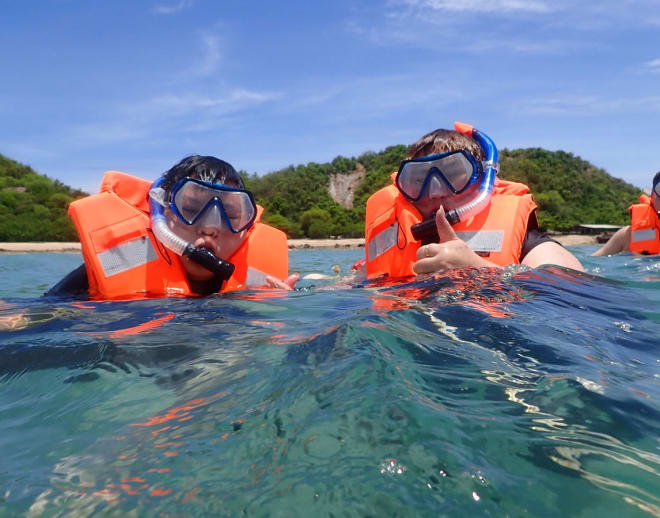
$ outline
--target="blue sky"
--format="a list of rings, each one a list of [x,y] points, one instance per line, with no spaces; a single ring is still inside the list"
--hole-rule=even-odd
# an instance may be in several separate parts
[[[640,187],[647,187],[660,165],[660,0],[478,0],[292,1],[170,0],[140,1],[0,0],[2,19],[0,35],[0,152],[74,187],[96,192],[104,170],[115,169],[153,179],[187,154],[211,154],[231,162],[236,168],[261,174],[293,164],[331,161],[336,155],[355,156],[396,144],[408,144],[432,129],[451,126],[455,119],[470,123],[488,133],[500,148],[539,147],[569,151]]]

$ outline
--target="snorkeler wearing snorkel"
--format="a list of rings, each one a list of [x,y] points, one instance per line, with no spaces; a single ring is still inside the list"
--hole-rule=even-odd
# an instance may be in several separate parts
[[[365,227],[367,276],[372,279],[384,275],[402,277],[463,267],[494,267],[520,263],[533,267],[552,264],[583,270],[577,258],[559,244],[539,232],[536,214],[537,206],[526,185],[498,179],[498,153],[494,142],[483,132],[467,124],[456,122],[455,131],[439,129],[424,136],[408,148],[408,156],[392,176],[392,184],[374,193],[367,202]]]
[[[596,256],[611,255],[626,251],[647,255],[660,254],[660,171],[655,174],[652,184],[652,189],[650,197],[644,194],[640,196],[640,203],[631,205],[629,209],[631,218],[631,224],[620,229],[597,251],[591,255]]]
[[[99,194],[72,202],[69,211],[80,237],[85,265],[82,271],[76,270],[50,291],[50,295],[78,291],[84,283],[91,298],[108,299],[203,295],[251,287],[272,287],[289,290],[298,278],[294,275],[282,281],[288,274],[288,251],[286,234],[259,221],[263,209],[256,204],[251,193],[245,189],[241,177],[230,164],[214,157],[194,155],[183,159],[152,184],[145,180],[119,172],[106,172]]]

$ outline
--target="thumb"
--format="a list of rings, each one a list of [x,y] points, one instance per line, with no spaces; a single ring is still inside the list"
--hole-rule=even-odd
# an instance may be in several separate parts
[[[446,217],[444,208],[441,205],[437,210],[435,218],[436,226],[438,233],[440,243],[458,239],[458,238],[454,230],[448,221]]]

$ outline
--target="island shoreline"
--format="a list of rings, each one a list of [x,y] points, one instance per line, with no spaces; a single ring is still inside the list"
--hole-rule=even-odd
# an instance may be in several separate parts
[[[0,253],[23,253],[46,252],[80,252],[81,248],[79,242],[0,242]],[[349,238],[347,239],[292,239],[288,240],[288,247],[293,250],[302,249],[353,249],[364,248],[364,238]],[[564,246],[577,246],[598,245],[597,236],[593,235],[577,234],[558,234],[550,236]]]

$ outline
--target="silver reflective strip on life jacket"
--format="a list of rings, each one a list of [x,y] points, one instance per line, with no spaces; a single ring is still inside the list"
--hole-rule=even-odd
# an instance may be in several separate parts
[[[483,230],[481,231],[472,231],[456,232],[458,238],[466,242],[474,252],[501,252],[504,235],[504,230]]]
[[[642,230],[636,230],[632,232],[632,242],[636,242],[647,241],[656,239],[656,233],[655,229],[644,229]]]
[[[380,232],[372,238],[368,245],[368,260],[372,261],[397,244],[397,231],[398,223],[396,222]]]
[[[118,274],[157,259],[157,254],[149,238],[144,236],[134,240],[122,243],[97,255],[103,269],[104,275],[107,277]]]
[[[259,270],[255,269],[251,267],[248,267],[246,277],[245,283],[244,283],[246,287],[253,287],[266,286],[267,284],[266,280],[267,274]]]

